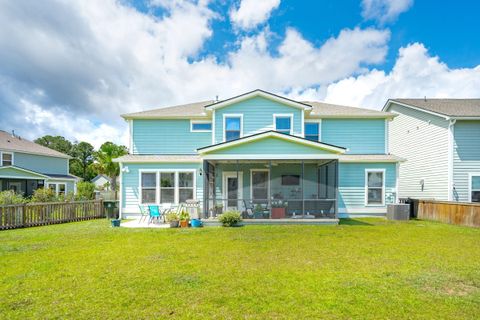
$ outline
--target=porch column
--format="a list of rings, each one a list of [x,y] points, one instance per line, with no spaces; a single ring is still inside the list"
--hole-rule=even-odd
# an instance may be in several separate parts
[[[269,209],[270,207],[269,213],[269,217],[271,220],[272,214],[272,203],[271,199],[272,199],[270,192],[271,192],[272,184],[272,162],[273,161],[269,160],[269,170],[268,174],[269,180],[269,186],[268,191],[269,191],[267,195],[268,199],[267,200],[267,205]],[[252,181],[251,182],[252,184]],[[287,211],[287,208],[286,209]]]
[[[335,194],[335,209],[334,215],[337,220],[338,218],[338,194],[339,176],[339,160],[335,160]]]
[[[301,163],[301,187],[302,209],[302,218],[304,218],[305,212],[304,194],[304,160],[302,160]]]
[[[203,192],[203,217],[208,219],[209,215],[209,175],[208,162],[207,160],[203,160],[203,181],[204,185]]]
[[[240,193],[239,174],[239,161],[237,158],[236,163],[236,172],[237,190],[237,210],[240,211],[240,207],[239,204],[241,200],[238,197],[238,196]],[[227,207],[228,205],[228,194],[226,195],[227,201]],[[243,190],[242,191],[242,197],[243,195]],[[243,184],[242,187],[243,188]]]

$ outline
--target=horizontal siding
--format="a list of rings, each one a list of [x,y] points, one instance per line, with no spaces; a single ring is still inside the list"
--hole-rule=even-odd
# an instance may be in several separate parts
[[[400,114],[389,123],[390,152],[407,160],[400,165],[399,196],[403,198],[407,197],[418,198],[427,198],[439,200],[448,200],[448,123],[445,119],[419,111],[398,105],[394,104],[388,110]],[[425,180],[423,192],[420,183],[421,178]]]
[[[292,107],[260,97],[256,97],[215,110],[215,137],[216,143],[223,142],[223,130],[224,126],[223,121],[223,115],[228,113],[243,114],[243,135],[245,136],[274,129],[273,118],[273,114],[278,113],[293,113],[293,131],[294,135],[301,135],[302,131],[302,124],[301,119],[303,111],[297,108]]]
[[[69,160],[64,158],[60,158],[38,155],[14,152],[14,165],[19,167],[38,172],[48,174],[68,174],[68,164]]]
[[[469,198],[468,193],[470,181],[469,180],[469,173],[480,174],[480,121],[456,121],[454,128],[454,159],[453,166],[454,174],[455,200],[462,201],[468,201]]]
[[[124,214],[133,214],[139,213],[138,203],[140,203],[139,174],[141,169],[149,170],[168,169],[176,170],[183,169],[193,169],[197,170],[196,177],[196,199],[203,202],[203,176],[200,175],[200,169],[203,165],[198,163],[193,164],[185,163],[147,163],[145,164],[125,164],[124,167],[128,167],[128,172],[122,172],[121,186],[122,206]]]
[[[321,140],[323,142],[343,147],[348,148],[347,153],[354,154],[385,154],[385,119],[323,119],[321,127]]]
[[[377,207],[365,207],[365,169],[386,169],[385,192],[385,202],[386,204],[394,202],[395,197],[396,177],[396,164],[388,163],[339,163],[339,210],[342,214],[343,212],[352,213],[368,213],[369,208],[379,208]],[[384,209],[386,207],[379,207]]]
[[[132,130],[133,138],[133,143],[132,150],[133,154],[195,154],[197,148],[203,147],[211,144],[211,132],[190,132],[190,120],[186,119],[180,120],[133,120],[133,126]]]

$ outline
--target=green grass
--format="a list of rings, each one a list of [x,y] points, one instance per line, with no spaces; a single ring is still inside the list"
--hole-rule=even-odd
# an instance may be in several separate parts
[[[480,229],[469,228],[419,221],[400,223],[366,219],[362,220],[343,220],[340,226],[248,226],[241,228],[211,228],[180,230],[110,228],[107,220],[92,221],[0,232],[0,319],[116,319],[169,319],[173,318],[236,319],[306,319],[310,318],[335,319],[478,319],[480,312]]]

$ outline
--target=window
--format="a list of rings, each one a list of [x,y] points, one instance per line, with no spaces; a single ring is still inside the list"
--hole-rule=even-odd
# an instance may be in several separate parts
[[[161,172],[160,175],[160,203],[174,203],[175,201],[175,172]]]
[[[156,194],[157,178],[157,174],[154,172],[144,172],[146,173],[141,173],[141,203],[156,203]]]
[[[315,141],[319,141],[320,139],[320,126],[319,122],[305,122],[304,130],[305,138],[308,140]]]
[[[470,184],[470,202],[480,202],[480,174],[475,174],[477,175],[471,175]]]
[[[252,180],[251,189],[251,197],[253,201],[257,200],[261,200],[266,201],[269,199],[269,170],[251,170],[251,182]]]
[[[193,172],[179,172],[178,174],[179,186],[179,202],[182,203],[186,201],[186,200],[193,199],[194,197],[194,181]]]
[[[293,115],[274,115],[274,120],[275,130],[281,133],[290,134],[292,134],[292,123]]]
[[[242,116],[240,115],[225,115],[224,118],[224,130],[225,128],[224,135],[224,140],[227,141],[238,139],[242,136]]]
[[[385,185],[384,180],[385,171],[382,169],[374,170],[366,170],[366,205],[377,205],[384,206],[384,189]]]
[[[12,153],[8,153],[4,152],[2,153],[1,154],[1,161],[2,159],[1,165],[4,166],[9,166],[13,165],[13,155]]]
[[[211,132],[212,130],[212,122],[208,121],[191,121],[191,131],[194,132]]]
[[[54,192],[57,196],[60,195],[65,195],[67,190],[66,189],[66,184],[64,183],[48,183],[48,188]]]

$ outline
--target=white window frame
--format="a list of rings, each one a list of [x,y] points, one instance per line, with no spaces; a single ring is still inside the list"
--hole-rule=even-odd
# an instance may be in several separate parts
[[[469,182],[468,187],[468,202],[472,202],[472,192],[475,191],[480,191],[480,188],[479,190],[471,188],[473,187],[473,177],[480,177],[480,173],[469,173],[469,177],[468,182]]]
[[[268,174],[267,179],[268,191],[267,196],[267,200],[270,199],[271,190],[270,179],[270,170],[268,169],[250,169],[250,200],[253,201],[253,173],[256,172],[267,172]]]
[[[140,169],[139,172],[138,188],[139,191],[138,204],[143,205],[142,200],[142,181],[141,179],[142,173],[156,173],[156,190],[155,203],[149,203],[155,205],[160,205],[161,201],[160,188],[160,173],[163,172],[174,173],[174,180],[175,184],[174,195],[174,204],[177,205],[179,204],[179,173],[193,173],[193,200],[197,200],[197,169]]]
[[[285,118],[289,117],[290,119],[290,130],[289,134],[292,135],[293,133],[294,114],[292,113],[280,113],[278,114],[273,114],[273,127],[275,131],[278,131],[276,125],[276,119],[279,118]]]
[[[230,113],[228,114],[223,114],[223,142],[226,142],[226,118],[240,118],[240,138],[244,137],[243,136],[243,114],[234,114]]]
[[[305,127],[307,123],[318,123],[318,138],[319,136],[318,142],[322,141],[321,140],[321,126],[322,124],[321,119],[317,119],[313,120],[311,119],[307,119],[309,120],[305,120],[303,126],[303,138],[307,139],[306,138],[306,134]],[[310,141],[312,141],[311,139]]]
[[[65,194],[66,196],[68,192],[67,183],[65,182],[57,182],[53,183],[47,182],[48,183],[44,184],[46,188],[50,188],[51,185],[54,185],[55,187],[55,192],[56,196],[58,196],[60,191],[59,188],[60,185],[64,185],[65,187],[64,195]]]
[[[385,206],[385,189],[386,173],[386,169],[365,169],[365,206],[372,207],[381,207]],[[382,175],[382,195],[381,200],[382,198],[382,203],[380,204],[369,204],[368,201],[368,188],[369,190],[368,183],[368,174],[371,173],[376,173],[381,171]]]
[[[208,120],[190,120],[190,132],[212,132],[213,126],[213,125],[212,121]],[[197,130],[193,129],[193,125],[195,124],[209,124],[211,125],[211,129],[209,130]]]
[[[10,154],[11,156],[11,162],[10,166],[13,166],[14,164],[14,153],[12,152],[6,152],[2,151],[1,153],[0,151],[0,167],[3,167],[3,155],[6,154]]]

